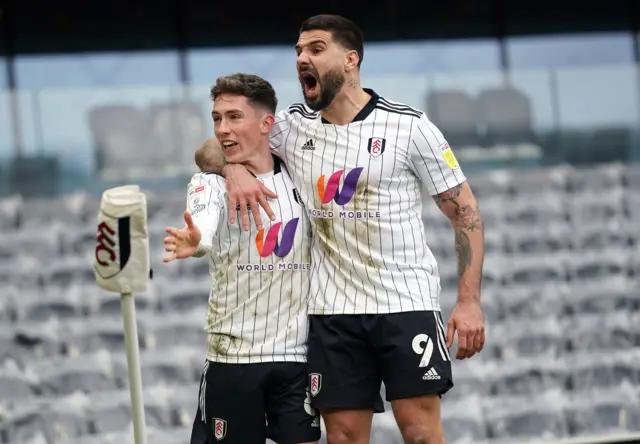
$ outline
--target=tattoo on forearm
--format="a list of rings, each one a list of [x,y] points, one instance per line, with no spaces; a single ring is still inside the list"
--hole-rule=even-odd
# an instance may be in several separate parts
[[[467,234],[462,227],[455,228],[455,247],[457,255],[458,263],[458,273],[461,277],[469,267],[471,263],[472,255],[472,250],[470,240]]]
[[[470,266],[473,255],[473,250],[468,233],[483,230],[483,224],[478,205],[474,206],[466,204],[461,205],[458,201],[462,188],[462,184],[451,189],[434,197],[436,204],[444,211],[446,205],[453,205],[454,209],[454,213],[452,220],[454,226],[455,240],[455,245],[458,261],[458,270],[459,276],[462,276]],[[450,213],[450,210],[445,213]]]

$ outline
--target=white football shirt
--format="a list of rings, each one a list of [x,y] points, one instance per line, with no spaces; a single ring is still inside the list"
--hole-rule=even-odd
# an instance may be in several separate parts
[[[270,202],[278,220],[257,233],[253,219],[250,233],[243,231],[239,218],[233,225],[228,223],[228,203],[224,178],[213,174],[199,173],[194,175],[188,187],[187,208],[203,236],[197,254],[208,256],[212,283],[205,329],[208,335],[207,348],[207,360],[224,363],[252,363],[285,361],[306,363],[307,307],[309,292],[310,245],[310,226],[290,177],[284,168],[280,169],[280,161],[275,159],[278,166],[272,174],[257,176],[280,197]],[[267,215],[262,214],[263,221],[269,221]]]
[[[423,184],[431,195],[439,194],[460,184],[466,180],[451,149],[442,134],[424,113],[409,106],[384,99],[371,90],[367,90],[373,97],[349,125],[333,125],[303,104],[295,104],[278,113],[270,141],[272,152],[283,159],[293,178],[313,227],[311,286],[309,314],[369,314],[427,310],[439,310],[440,280],[436,261],[428,245],[428,239],[422,219]]]

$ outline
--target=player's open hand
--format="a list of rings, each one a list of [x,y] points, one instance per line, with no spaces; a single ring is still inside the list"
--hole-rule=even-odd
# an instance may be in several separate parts
[[[185,210],[184,217],[186,225],[183,229],[179,229],[172,227],[167,227],[165,231],[170,235],[164,238],[165,250],[171,254],[162,260],[167,263],[177,259],[191,258],[197,249],[201,239],[201,232],[193,222],[191,214]]]
[[[485,341],[485,330],[484,319],[480,303],[479,301],[459,302],[454,307],[447,325],[447,347],[451,348],[453,344],[455,331],[458,331],[458,348],[456,352],[456,359],[462,359],[469,358],[480,352],[483,348]]]
[[[256,227],[259,230],[263,228],[260,212],[260,205],[264,210],[271,221],[275,220],[275,215],[268,203],[266,198],[278,198],[277,194],[268,189],[261,181],[251,175],[244,166],[236,164],[227,164],[224,169],[224,174],[226,178],[227,192],[229,200],[229,222],[234,225],[239,210],[242,226],[244,231],[249,231],[250,227],[248,212],[248,206],[253,214]]]

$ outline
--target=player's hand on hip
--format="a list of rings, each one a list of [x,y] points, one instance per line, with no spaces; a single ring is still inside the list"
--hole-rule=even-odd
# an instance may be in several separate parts
[[[186,225],[183,229],[179,229],[172,227],[167,227],[165,231],[170,235],[164,238],[165,250],[171,254],[162,259],[166,264],[176,259],[182,259],[192,257],[196,252],[201,239],[201,232],[193,222],[191,214],[185,210],[184,217]]]
[[[256,227],[259,230],[263,228],[260,212],[260,206],[264,209],[270,220],[275,220],[275,215],[267,201],[267,198],[278,198],[277,194],[268,189],[262,182],[250,174],[244,166],[236,164],[229,164],[224,167],[224,174],[226,178],[227,192],[229,200],[229,222],[234,225],[238,210],[240,214],[242,226],[244,231],[249,231],[250,225],[248,211],[248,206],[253,214]]]
[[[480,303],[479,301],[459,301],[454,307],[447,325],[447,347],[451,348],[453,344],[455,331],[458,335],[458,348],[456,352],[456,359],[462,359],[469,358],[480,352],[483,348],[485,341],[485,328],[484,319]]]

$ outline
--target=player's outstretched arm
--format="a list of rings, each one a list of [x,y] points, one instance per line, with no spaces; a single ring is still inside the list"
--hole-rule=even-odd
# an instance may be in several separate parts
[[[480,301],[480,296],[484,250],[484,235],[483,222],[476,200],[467,181],[433,197],[441,211],[449,218],[455,234],[455,247],[457,256],[459,277],[458,300],[448,323],[447,340],[449,348],[453,343],[454,332],[458,330],[458,349],[456,355],[457,359],[462,359],[471,357],[482,350],[485,341],[484,324]]]
[[[250,208],[254,216],[255,223],[258,230],[263,229],[259,206],[263,208],[270,219],[275,221],[275,215],[267,201],[267,198],[278,198],[277,194],[268,189],[262,182],[250,174],[244,166],[239,164],[230,164],[226,163],[219,171],[209,171],[226,177],[227,193],[229,201],[229,222],[234,225],[236,218],[236,214],[239,210],[242,226],[244,231],[249,231],[250,225],[248,214],[248,208]],[[217,141],[212,141],[211,148],[216,149],[222,152],[222,149]]]

